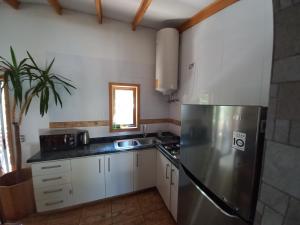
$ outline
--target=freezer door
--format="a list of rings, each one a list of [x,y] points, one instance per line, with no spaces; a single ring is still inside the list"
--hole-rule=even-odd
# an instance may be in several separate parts
[[[263,144],[264,134],[260,132],[261,122],[265,114],[263,108],[259,107],[227,106],[191,105],[182,105],[181,147],[180,158],[181,162],[201,183],[229,205],[238,209],[243,218],[249,219],[253,219],[254,212],[257,196],[257,192]]]
[[[179,201],[178,210],[178,224],[181,225],[250,225],[238,217],[230,214],[225,211],[220,207],[213,201],[188,177],[181,168],[180,171]]]

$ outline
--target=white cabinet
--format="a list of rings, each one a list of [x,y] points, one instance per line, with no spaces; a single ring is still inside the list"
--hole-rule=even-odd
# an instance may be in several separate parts
[[[160,152],[158,150],[157,159],[157,180],[156,182],[157,188],[161,196],[165,203],[165,204],[173,216],[176,221],[177,221],[177,211],[178,191],[179,173],[177,168]]]
[[[155,148],[153,149],[140,150],[135,152],[134,153],[134,179],[133,177],[134,183],[134,191],[142,190],[147,188],[154,187],[155,187],[156,181],[156,154],[157,150]]]
[[[104,167],[105,169],[104,162],[105,164],[104,156],[93,156],[91,157],[87,157],[72,159],[71,162],[72,173],[73,195],[73,200],[74,204],[78,204],[97,200],[105,198],[105,174]]]
[[[38,212],[53,210],[70,206],[98,200],[103,198],[116,196],[156,186],[158,189],[166,205],[176,219],[177,211],[178,179],[178,170],[165,156],[154,148],[142,150],[132,151],[126,151],[118,153],[76,158],[68,160],[61,160],[36,163],[32,164],[34,190],[37,208]]]
[[[158,152],[157,163],[157,183],[156,183],[158,190],[168,209],[169,209],[170,203],[170,178],[171,164],[169,160],[160,152]]]
[[[36,204],[38,212],[42,212],[56,209],[63,208],[69,206],[73,204],[72,197],[71,173],[70,166],[70,160],[57,160],[57,161],[34,163],[32,164],[32,168],[34,191]]]
[[[106,155],[105,156],[105,179],[106,193],[106,197],[110,197],[119,195],[132,192],[133,190],[133,152],[125,152],[121,153],[117,153]]]
[[[205,21],[205,26],[201,25],[197,25],[181,34],[180,73],[180,94],[183,101],[179,103],[222,105],[259,105],[268,106],[269,91],[271,74],[273,45],[273,18],[272,1],[250,0],[252,1],[241,1],[232,7],[229,7]]]
[[[170,191],[170,205],[169,209],[171,213],[172,214],[174,219],[177,221],[177,215],[178,199],[178,195],[179,177],[179,172],[177,168],[173,165],[171,165],[171,177],[170,186],[171,184]]]

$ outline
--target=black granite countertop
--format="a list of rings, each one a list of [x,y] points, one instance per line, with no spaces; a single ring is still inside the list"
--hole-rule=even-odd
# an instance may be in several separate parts
[[[116,150],[112,139],[108,139],[110,140],[104,140],[107,142],[102,142],[103,140],[98,141],[92,140],[91,144],[84,146],[79,146],[74,149],[67,150],[63,151],[43,152],[39,152],[27,160],[27,163],[32,163],[48,161],[54,160],[67,159],[81,157],[97,155],[103,154],[118,153],[126,151],[134,151],[156,147],[156,144],[151,145],[139,146],[132,149],[122,150]],[[164,153],[168,159],[172,161],[177,167],[179,164],[178,160],[175,159],[170,156],[169,157],[167,152],[164,152]],[[122,139],[126,139],[129,137],[122,137],[124,138],[119,138]],[[159,151],[164,151],[163,149],[159,148],[157,148],[161,150]],[[99,142],[101,143],[96,143]]]
[[[106,143],[92,144],[85,146],[80,146],[74,149],[62,151],[50,152],[45,152],[43,153],[39,152],[27,160],[27,163],[30,163],[46,161],[57,160],[64,159],[81,157],[113,153],[118,153],[126,151],[133,151],[155,147],[155,145],[140,146],[132,149],[122,150],[115,150],[113,142],[109,142],[111,143]]]

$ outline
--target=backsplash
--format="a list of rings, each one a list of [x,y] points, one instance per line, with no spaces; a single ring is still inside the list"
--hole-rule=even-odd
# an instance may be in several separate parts
[[[282,1],[284,0],[273,0],[274,8],[275,35],[274,50],[273,69],[270,96],[270,101],[267,124],[266,143],[264,166],[255,223],[257,225],[294,225],[299,224],[300,218],[300,176],[300,143],[299,139],[300,135],[300,34],[300,2],[297,0]]]

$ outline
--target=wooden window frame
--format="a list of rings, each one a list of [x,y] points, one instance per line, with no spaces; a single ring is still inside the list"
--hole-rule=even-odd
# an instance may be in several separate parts
[[[140,84],[130,83],[118,83],[110,82],[109,85],[109,122],[110,132],[122,132],[135,131],[139,131],[140,129]],[[117,129],[113,129],[113,120],[115,100],[114,95],[116,89],[121,90],[133,90],[134,92],[134,100],[135,102],[133,110],[134,110],[134,125],[136,125],[132,128]]]

